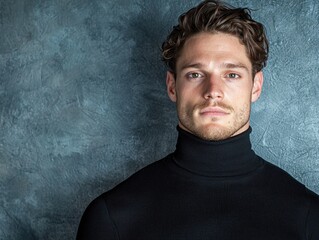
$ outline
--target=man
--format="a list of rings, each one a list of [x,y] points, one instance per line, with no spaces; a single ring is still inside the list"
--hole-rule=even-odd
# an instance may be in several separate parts
[[[178,129],[179,133],[175,152],[141,170],[114,188],[94,200],[85,211],[79,227],[77,239],[109,239],[134,239],[197,240],[201,239],[290,240],[319,240],[319,196],[308,190],[284,171],[265,161],[251,150],[249,120],[251,103],[258,99],[262,90],[263,78],[262,70],[266,63],[268,52],[268,45],[263,25],[253,20],[247,9],[236,9],[217,1],[205,1],[179,17],[179,22],[163,44],[163,59],[169,68],[166,81],[168,94],[171,100],[176,103],[179,120]]]

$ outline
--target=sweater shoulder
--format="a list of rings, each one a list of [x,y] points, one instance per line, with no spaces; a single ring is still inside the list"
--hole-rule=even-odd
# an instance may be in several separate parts
[[[285,193],[286,192],[293,194],[292,198],[298,198],[298,197],[302,200],[306,202],[312,203],[319,206],[319,196],[315,193],[307,188],[303,183],[299,181],[291,175],[291,174],[275,165],[269,162],[265,161],[264,168],[264,176],[267,180],[274,190],[280,191]]]
[[[302,183],[297,180],[291,175],[287,172],[271,163],[265,161],[263,171],[263,178],[266,179],[268,185],[273,197],[275,196],[282,200],[286,204],[283,206],[293,210],[304,221],[304,225],[306,229],[306,235],[305,239],[312,240],[319,239],[319,196],[314,192],[310,190]]]
[[[126,195],[133,194],[138,194],[138,192],[144,192],[148,189],[154,189],[155,186],[160,184],[166,177],[168,174],[166,166],[167,161],[171,160],[171,154],[164,158],[156,161],[147,165],[136,172],[123,181],[118,184],[108,191],[102,194],[100,197],[104,198],[109,198],[114,195],[120,195],[124,194]]]
[[[77,233],[76,240],[85,240],[89,239],[104,240],[108,239],[109,240],[118,240],[118,232],[116,226],[110,216],[106,203],[105,199],[101,196],[99,196],[91,202],[85,210],[80,222]]]
[[[289,186],[293,189],[304,192],[305,195],[307,195],[306,190],[307,190],[304,184],[299,181],[289,173],[283,169],[267,161],[265,161],[265,175],[266,173],[268,180],[274,183],[274,182],[280,186],[284,186],[289,188]]]
[[[309,208],[307,216],[306,225],[306,229],[307,239],[313,240],[315,239],[319,239],[319,196],[315,193],[307,189],[307,192],[309,200]]]

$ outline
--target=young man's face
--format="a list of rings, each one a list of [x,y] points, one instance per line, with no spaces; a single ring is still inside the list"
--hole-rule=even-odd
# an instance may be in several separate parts
[[[252,65],[247,55],[245,46],[240,43],[238,38],[234,36],[222,33],[199,33],[189,38],[185,43],[176,64],[176,74],[167,73],[167,89],[169,97],[172,101],[176,102],[179,120],[179,126],[183,129],[203,139],[214,141],[226,139],[239,134],[248,129],[251,103],[257,100],[261,92],[263,80],[262,72],[258,72],[252,80]]]

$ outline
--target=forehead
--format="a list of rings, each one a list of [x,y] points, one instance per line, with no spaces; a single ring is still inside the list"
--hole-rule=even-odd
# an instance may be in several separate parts
[[[246,47],[242,44],[238,38],[232,35],[223,33],[207,33],[205,32],[194,35],[187,39],[180,53],[176,63],[177,71],[184,65],[191,64],[195,62],[216,64],[220,65],[225,62],[236,63],[247,66],[248,70],[252,68],[251,62],[247,54]]]

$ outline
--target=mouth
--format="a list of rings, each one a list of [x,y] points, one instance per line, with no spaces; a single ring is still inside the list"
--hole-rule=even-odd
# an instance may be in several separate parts
[[[227,111],[220,107],[207,107],[203,108],[200,112],[199,111],[200,115],[204,116],[215,117],[221,116],[225,116],[229,114]]]

